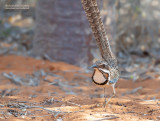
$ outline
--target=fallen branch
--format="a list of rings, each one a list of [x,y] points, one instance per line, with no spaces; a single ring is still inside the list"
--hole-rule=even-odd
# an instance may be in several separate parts
[[[48,113],[54,113],[55,114],[54,117],[58,116],[60,113],[62,113],[62,112],[59,111],[49,110],[49,109],[40,106],[29,106],[24,104],[12,104],[12,105],[8,105],[8,107],[11,107],[11,108],[20,108],[20,109],[31,109],[31,108],[39,108],[42,109],[48,112]],[[64,113],[64,112],[63,113]]]
[[[15,83],[17,85],[22,85],[23,83],[21,78],[15,75],[11,72],[9,74],[5,73],[3,73],[3,76],[7,78],[12,81],[14,82],[12,83]]]
[[[122,93],[122,97],[123,96],[127,94],[133,94],[137,92],[137,91],[142,89],[144,87],[139,86],[141,87],[138,87],[128,92]]]
[[[68,104],[71,104],[76,106],[81,107],[81,106],[82,105],[71,102],[67,101]]]

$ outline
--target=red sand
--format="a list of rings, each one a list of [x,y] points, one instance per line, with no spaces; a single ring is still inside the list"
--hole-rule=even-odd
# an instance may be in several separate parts
[[[24,77],[27,74],[31,74],[41,69],[42,69],[46,72],[50,72],[63,77],[52,77],[54,76],[41,77],[41,81],[39,86],[30,86],[16,85],[10,80],[0,75],[0,92],[1,96],[0,103],[0,120],[15,121],[25,121],[29,120],[42,121],[54,121],[52,120],[61,121],[97,121],[104,120],[124,121],[131,120],[129,121],[154,120],[160,120],[160,99],[160,80],[157,79],[153,80],[145,80],[134,83],[130,80],[126,80],[120,79],[116,86],[116,97],[114,97],[106,107],[106,109],[101,105],[104,101],[103,94],[103,89],[96,86],[90,81],[89,81],[91,74],[87,74],[84,70],[78,67],[61,62],[51,62],[42,60],[38,60],[31,58],[27,57],[13,56],[0,56],[0,71],[1,73],[5,72],[6,73],[12,72],[17,75]],[[143,88],[132,94],[124,94],[140,86]],[[111,94],[111,88],[108,88],[107,95]],[[56,79],[60,80],[60,82],[55,82]],[[55,113],[48,111],[56,111]],[[46,81],[43,79],[46,78]],[[29,106],[25,107],[22,106]],[[34,107],[39,106],[41,107]]]

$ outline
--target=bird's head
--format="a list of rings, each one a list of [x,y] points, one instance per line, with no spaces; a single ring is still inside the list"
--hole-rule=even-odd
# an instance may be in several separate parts
[[[104,61],[96,61],[90,68],[94,69],[98,68],[99,69],[105,69],[109,70],[109,68],[108,63],[107,63]]]

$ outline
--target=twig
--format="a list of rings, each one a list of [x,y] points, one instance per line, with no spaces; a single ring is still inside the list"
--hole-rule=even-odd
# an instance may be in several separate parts
[[[10,88],[12,89],[7,89],[2,91],[1,97],[3,97],[13,95],[17,93],[19,91],[15,88]]]
[[[35,108],[39,108],[51,113],[52,113],[56,114],[53,116],[57,117],[55,116],[60,115],[58,114],[63,112],[58,111],[50,110],[46,108],[39,106],[30,106],[23,104],[15,104],[12,106],[8,106],[11,107],[23,109],[28,109]]]
[[[139,86],[141,87],[138,87],[128,92],[122,94],[123,96],[127,94],[132,94],[137,92],[137,91],[142,89],[144,87]]]
[[[153,102],[157,101],[160,101],[160,99],[156,99],[148,100],[140,99],[143,101],[144,101],[148,102],[146,101],[150,102],[155,101]]]
[[[79,104],[78,104],[71,102],[67,101],[67,103],[80,107],[82,106]]]
[[[51,110],[48,109],[40,106],[30,106],[22,104],[19,104],[20,106],[24,106],[21,108],[25,109],[23,108],[27,109],[34,108],[39,108],[47,111],[53,113],[59,113],[59,112]]]
[[[112,116],[114,117],[109,117],[101,119],[95,120],[93,121],[101,121],[106,120],[110,120],[115,119],[120,117]]]
[[[36,117],[34,118],[39,117],[44,117],[54,115],[52,114],[48,114],[48,115],[36,116],[30,116],[32,117]]]
[[[43,58],[52,62],[54,62],[54,61],[49,55],[45,53],[43,56]]]
[[[11,72],[9,74],[5,73],[3,73],[3,76],[9,79],[15,83],[15,84],[22,85],[23,83],[21,78],[15,75]]]
[[[4,107],[6,105],[0,104],[0,107]]]
[[[40,75],[43,73],[41,72],[35,72],[34,74],[30,75],[26,75],[26,78],[21,77],[16,75],[11,72],[9,74],[5,73],[3,73],[3,76],[10,80],[17,85],[24,85],[35,86],[39,85],[39,83],[40,77],[44,75]]]
[[[2,114],[6,120],[8,118],[3,111]]]

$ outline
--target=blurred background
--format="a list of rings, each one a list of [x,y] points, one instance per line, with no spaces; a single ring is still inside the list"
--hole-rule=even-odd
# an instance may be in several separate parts
[[[131,119],[139,121],[143,120],[160,120],[160,50],[160,0],[97,0],[103,22],[105,26],[106,32],[110,41],[112,51],[116,55],[121,72],[121,77],[116,85],[116,97],[113,98],[105,110],[102,104],[104,104],[104,89],[94,85],[91,78],[93,70],[88,70],[92,63],[101,57],[95,40],[90,27],[86,16],[81,4],[81,0],[0,0],[0,119],[7,119],[7,121],[23,120],[56,121],[70,121],[74,119],[74,121],[91,120],[95,121],[102,120],[117,120],[124,121]],[[112,93],[112,86],[106,88],[106,93],[107,99]]]
[[[92,33],[88,22],[81,4],[80,0],[0,0],[0,55],[6,55],[13,54],[25,56],[31,56],[31,57],[44,59],[52,61],[63,61],[72,64],[77,65],[81,67],[86,68],[91,65],[94,59],[100,57],[99,51]],[[160,0],[147,0],[143,1],[137,0],[97,0],[101,14],[111,45],[113,51],[116,55],[118,59],[119,65],[122,70],[129,72],[139,71],[146,70],[151,69],[158,70],[160,63]],[[141,68],[142,70],[138,70]]]

